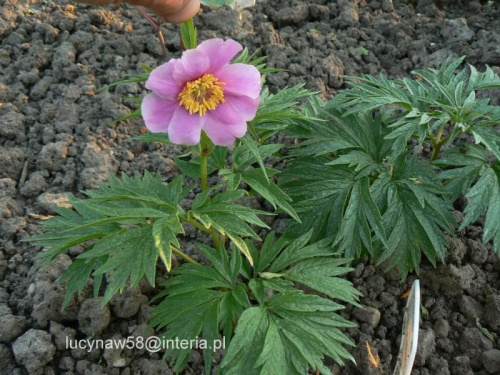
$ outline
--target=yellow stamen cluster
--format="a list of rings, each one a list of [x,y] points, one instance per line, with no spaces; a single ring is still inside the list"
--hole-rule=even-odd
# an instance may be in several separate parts
[[[226,83],[219,81],[216,77],[211,74],[204,74],[202,77],[190,82],[186,83],[185,86],[178,97],[180,105],[184,106],[188,110],[190,114],[199,113],[201,117],[209,110],[213,110],[217,107],[219,103],[225,103],[222,86]]]

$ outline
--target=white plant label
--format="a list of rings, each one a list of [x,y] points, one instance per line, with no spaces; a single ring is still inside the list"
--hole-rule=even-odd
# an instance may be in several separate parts
[[[412,286],[410,293],[408,297],[404,319],[403,329],[400,350],[393,375],[411,375],[412,370],[417,350],[420,316],[420,289],[419,280],[415,280]]]

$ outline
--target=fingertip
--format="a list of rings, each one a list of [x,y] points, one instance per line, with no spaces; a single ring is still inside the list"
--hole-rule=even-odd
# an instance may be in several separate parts
[[[181,23],[190,19],[195,16],[198,12],[200,8],[200,0],[187,0],[183,8],[178,12],[174,14],[168,13],[170,14],[164,14],[163,17],[167,22],[176,23]]]

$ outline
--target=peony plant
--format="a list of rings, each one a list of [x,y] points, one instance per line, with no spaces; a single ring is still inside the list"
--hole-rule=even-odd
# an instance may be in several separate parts
[[[184,53],[154,69],[144,66],[144,72],[117,83],[144,82],[149,92],[141,101],[140,107],[123,119],[142,117],[149,132],[135,138],[144,141],[181,144],[186,152],[174,158],[182,174],[175,178],[145,172],[139,176],[114,176],[97,190],[84,191],[85,199],[72,197],[72,209],[56,207],[59,216],[42,223],[45,232],[30,239],[46,249],[38,256],[43,266],[76,245],[85,249],[60,278],[67,290],[64,307],[91,285],[95,297],[103,294],[103,304],[126,287],[135,287],[144,278],[161,292],[155,297],[151,325],[162,333],[163,340],[224,339],[226,349],[217,369],[217,374],[304,374],[311,370],[330,375],[325,356],[342,365],[353,358],[345,348],[354,344],[341,329],[354,326],[338,314],[344,303],[357,305],[359,294],[342,276],[351,270],[349,263],[367,254],[374,263],[397,269],[403,279],[411,272],[418,272],[423,257],[435,265],[445,257],[448,236],[484,216],[483,243],[492,242],[495,253],[500,253],[500,108],[477,94],[483,89],[500,88],[500,77],[489,68],[480,74],[474,67],[455,73],[464,58],[445,62],[441,68],[416,71],[413,78],[390,80],[383,76],[351,78],[352,89],[343,91],[326,104],[300,85],[271,94],[263,84],[273,69],[266,68],[265,57],[257,57],[234,40],[210,39],[199,43],[192,20],[180,26]],[[179,373],[189,358],[190,348],[169,349],[164,352]],[[271,157],[282,157],[285,148],[278,133],[287,135],[287,166],[279,171],[269,163]],[[287,217],[287,228],[280,236],[269,227],[269,215]],[[184,251],[189,240],[184,236],[188,226],[197,230],[196,255]],[[453,206],[462,195],[466,204],[462,223],[457,223],[452,213]],[[214,366],[213,348],[204,348],[205,374],[211,374]],[[257,210],[247,203],[254,195],[267,202],[268,211]],[[157,272],[167,279],[157,286]]]
[[[448,60],[438,69],[426,69],[413,72],[415,78],[390,80],[385,77],[351,77],[350,84],[353,88],[344,91],[325,104],[317,99],[309,103],[308,114],[321,120],[298,122],[284,130],[289,137],[300,140],[291,153],[294,160],[280,176],[280,186],[293,200],[302,223],[291,225],[298,234],[313,231],[312,240],[334,237],[332,246],[347,257],[358,259],[368,254],[373,262],[388,269],[396,268],[403,279],[411,272],[418,273],[423,258],[436,267],[438,261],[444,262],[449,236],[484,217],[483,243],[492,244],[493,252],[500,255],[500,132],[500,106],[491,103],[482,90],[500,88],[500,77],[489,67],[480,73],[472,66],[457,72],[465,57],[454,61]],[[455,205],[461,197],[465,205],[463,220],[459,224],[452,213]]]
[[[275,141],[277,133],[297,122],[312,121],[312,117],[300,112],[298,102],[313,95],[299,85],[271,94],[263,85],[265,75],[274,71],[265,67],[264,57],[256,58],[234,40],[211,39],[198,44],[192,21],[181,26],[183,44],[187,49],[179,59],[172,59],[155,69],[145,67],[146,73],[131,77],[132,82],[142,81],[150,92],[143,98],[140,107],[128,117],[141,116],[150,133],[139,136],[140,141],[182,144],[188,151],[175,159],[182,174],[175,178],[148,173],[134,176],[113,176],[97,190],[82,191],[85,198],[71,197],[72,208],[54,207],[59,215],[42,223],[45,232],[29,240],[46,248],[39,256],[42,266],[74,246],[84,249],[62,276],[67,291],[64,308],[90,285],[95,297],[103,294],[103,305],[127,287],[135,288],[142,279],[161,290],[155,298],[151,324],[166,340],[222,340],[226,343],[225,354],[216,371],[221,374],[305,374],[311,369],[328,375],[330,371],[324,360],[325,356],[342,365],[353,358],[345,348],[354,344],[341,330],[354,325],[337,314],[344,302],[356,305],[359,294],[351,283],[339,277],[352,269],[348,267],[349,259],[340,258],[332,245],[333,237],[311,241],[313,230],[298,235],[292,230],[277,236],[263,217],[280,214],[300,224],[300,217],[291,204],[291,198],[276,184],[275,179],[280,172],[266,162],[270,156],[278,156],[284,145]],[[190,348],[170,348],[164,352],[176,372],[180,372],[189,358]],[[196,255],[186,253],[184,233],[189,226],[197,230]],[[246,204],[250,196],[258,196],[277,212],[258,210]],[[206,374],[211,374],[214,363],[214,349],[209,347],[203,350]],[[155,282],[160,272],[166,280],[159,285]]]

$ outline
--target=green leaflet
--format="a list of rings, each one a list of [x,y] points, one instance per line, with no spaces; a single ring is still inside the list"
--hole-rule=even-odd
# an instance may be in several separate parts
[[[283,278],[303,284],[311,288],[332,298],[356,305],[355,297],[362,295],[353,288],[352,284],[346,280],[336,276],[344,275],[346,273],[354,269],[343,267],[338,267],[344,265],[349,262],[349,259],[330,258],[326,259],[312,259],[301,262],[291,268]],[[340,305],[336,306],[340,309],[344,307]]]
[[[291,153],[296,158],[280,176],[280,186],[294,201],[293,206],[302,221],[301,225],[292,226],[292,230],[302,233],[312,230],[312,241],[327,237],[334,237],[332,245],[348,258],[358,258],[367,252],[380,262],[390,259],[388,268],[397,266],[402,277],[412,270],[418,270],[422,252],[433,263],[444,258],[446,242],[441,230],[452,232],[454,222],[450,213],[447,193],[438,180],[436,174],[428,163],[418,161],[406,151],[406,137],[399,156],[391,160],[395,142],[390,136],[391,127],[383,115],[377,116],[355,115],[338,108],[336,99],[324,105],[311,104],[312,110],[320,114],[325,121],[313,122],[307,126],[299,125],[289,128],[291,136],[299,136],[302,140]]]
[[[275,242],[275,232],[271,231],[266,237],[263,243],[258,256],[255,256],[256,260],[255,269],[256,272],[261,272],[265,270],[270,264],[278,255],[281,251],[285,245],[289,244],[290,240],[286,238],[286,235],[281,236],[279,240]],[[309,238],[307,240],[302,242],[307,242]]]
[[[176,295],[168,298],[154,310],[151,324],[160,327],[167,325],[166,329],[163,335],[163,340],[174,340],[178,337],[187,340],[194,340],[201,337],[208,339],[215,337],[219,339],[219,335],[216,330],[217,314],[218,309],[222,292],[205,289],[202,289],[180,295]],[[178,372],[187,362],[191,348],[177,349],[170,347],[165,352],[165,358],[171,357],[174,363],[174,371]],[[204,350],[206,368],[210,369],[212,363],[213,350]],[[162,319],[161,325],[158,325],[158,319]],[[168,306],[164,304],[168,302]]]
[[[350,200],[345,212],[340,230],[335,242],[340,245],[339,248],[347,257],[360,257],[363,248],[367,249],[370,254],[374,253],[371,238],[371,232],[372,230],[385,247],[386,245],[386,237],[380,212],[372,197],[368,176],[361,179],[355,181],[350,192]]]
[[[379,79],[372,76],[354,77],[349,84],[355,88],[341,93],[335,102],[346,109],[345,116],[372,111],[383,107],[384,112],[393,115],[392,131],[385,138],[394,140],[390,160],[394,160],[405,151],[407,141],[411,138],[416,138],[421,144],[435,137],[441,127],[451,122],[453,126],[448,135],[446,140],[449,145],[460,132],[473,132],[477,142],[482,142],[495,153],[500,154],[498,141],[490,140],[486,133],[498,139],[498,135],[493,135],[493,130],[485,128],[500,123],[500,108],[489,105],[489,99],[476,100],[476,91],[488,88],[500,88],[500,77],[487,66],[485,72],[480,73],[473,67],[469,65],[469,73],[465,70],[454,72],[463,61],[464,57],[454,61],[447,60],[439,69],[428,69],[415,71],[416,79],[389,80],[382,74]],[[395,105],[400,108],[395,111]]]
[[[500,164],[498,160],[491,163],[485,149],[478,145],[468,145],[464,148],[453,148],[447,151],[435,164],[448,169],[441,173],[440,178],[445,180],[446,188],[453,193],[452,199],[454,200],[463,194],[468,198],[469,202],[464,211],[465,217],[460,226],[460,230],[477,220],[480,215],[486,214],[483,238],[484,244],[493,239],[493,248],[496,253],[500,253],[500,171]]]
[[[265,335],[268,327],[268,317],[264,309],[260,307],[253,307],[244,311],[238,322],[236,334],[230,345],[228,351],[221,364],[221,373],[226,375],[235,374],[240,374],[244,373],[249,375],[254,374],[260,374],[254,367],[262,348],[262,343],[265,339]]]
[[[198,44],[197,41],[197,30],[195,27],[192,19],[188,19],[190,20],[181,23],[181,37],[183,45],[186,49],[192,49],[196,48]]]
[[[486,219],[483,234],[483,242],[485,243],[493,239],[494,250],[497,254],[500,253],[500,163],[496,161],[496,164],[486,169],[482,174],[480,178],[474,186],[469,191],[465,197],[471,199],[464,212],[465,217],[459,229],[465,228],[469,224],[473,222],[482,214],[486,213]]]
[[[195,218],[200,222],[208,229],[213,227],[218,232],[229,237],[234,244],[247,258],[251,264],[254,263],[247,244],[243,241],[242,237],[251,237],[258,240],[259,238],[250,225],[255,225],[264,228],[270,228],[256,215],[271,215],[263,211],[258,211],[242,205],[232,202],[242,197],[246,192],[242,190],[228,191],[216,195],[208,200],[209,189],[205,192],[199,195],[201,197],[193,202],[193,210],[189,211],[189,215]]]
[[[293,206],[301,221],[300,225],[291,225],[299,233],[304,233],[312,229],[313,231],[312,240],[317,240],[324,237],[335,235],[339,230],[345,204],[355,175],[347,168],[343,166],[326,166],[325,163],[331,159],[324,158],[305,158],[293,162],[280,176],[279,185],[293,200]]]
[[[229,188],[237,188],[237,187],[241,181],[246,183],[257,193],[269,202],[275,209],[278,207],[291,216],[295,220],[301,222],[297,214],[291,204],[291,198],[287,195],[270,179],[265,176],[261,169],[248,169],[243,172],[234,174],[226,171],[223,175],[228,184]],[[274,170],[265,170],[269,173],[275,173]]]
[[[282,71],[282,69],[274,68],[267,68],[266,59],[267,61],[267,56],[262,56],[256,57],[262,49],[258,49],[250,54],[248,48],[244,47],[243,51],[237,56],[232,60],[232,63],[240,63],[252,65],[256,67],[262,75],[262,80],[261,78],[262,83],[265,83],[265,74],[271,73],[278,72]],[[231,0],[232,2],[235,0]]]
[[[167,297],[153,310],[151,325],[158,329],[164,329],[164,340],[179,338],[188,339],[202,338],[210,342],[215,339],[222,339],[218,331],[222,331],[229,341],[231,337],[234,324],[245,308],[249,307],[250,303],[242,285],[237,280],[241,265],[241,258],[238,251],[233,251],[231,258],[224,252],[216,250],[200,244],[199,248],[210,261],[213,267],[190,264],[184,264],[173,271],[175,276],[164,283],[165,290],[155,298]],[[186,363],[191,349],[170,349],[165,352],[165,357],[173,358],[175,371],[180,371]],[[213,359],[213,349],[204,350],[205,368],[205,373],[210,375]]]
[[[371,180],[385,170],[386,159],[390,153],[392,141],[384,139],[389,129],[380,117],[345,115],[345,111],[339,109],[336,100],[323,104],[311,101],[309,111],[321,117],[321,121],[298,123],[286,130],[290,137],[299,137],[302,141],[290,152],[296,159],[280,176],[280,186],[296,202],[293,206],[303,224],[294,226],[301,234],[313,229],[313,240],[336,235],[336,242],[347,257],[358,257],[366,251],[373,253],[372,231],[378,240],[385,244],[386,239],[380,212],[371,195]]]
[[[42,223],[45,233],[41,235],[31,237],[29,241],[46,247],[47,251],[40,253],[39,258],[43,266],[69,248],[93,240],[62,276],[61,281],[67,281],[67,292],[64,303],[65,308],[75,293],[81,293],[90,278],[94,278],[94,295],[97,296],[105,274],[107,280],[103,303],[107,303],[115,293],[124,289],[126,285],[135,286],[144,277],[154,286],[156,265],[160,256],[168,270],[171,264],[171,244],[178,245],[176,235],[183,232],[179,219],[178,203],[188,194],[190,188],[183,187],[182,179],[178,178],[166,185],[160,177],[146,172],[143,177],[123,175],[121,179],[112,176],[110,181],[96,190],[84,191],[88,199],[72,199],[73,210],[59,207],[55,208],[59,215]]]
[[[274,94],[269,93],[268,87],[264,88],[261,94],[261,104],[255,118],[249,123],[249,127],[252,137],[262,145],[272,136],[294,124],[296,121],[305,121],[315,119],[311,114],[305,114],[298,110],[300,101],[313,97],[313,92],[303,88],[305,84],[299,84],[292,87],[282,89],[278,93]]]
[[[247,147],[248,150],[253,156],[259,165],[266,178],[268,178],[267,172],[264,164],[263,157],[260,152],[261,150],[258,143],[250,136],[247,134],[245,137],[241,138],[243,145]]]
[[[352,270],[344,266],[349,260],[332,257],[331,249],[324,243],[307,245],[311,234],[294,239],[287,235],[277,239],[272,232],[266,237],[260,250],[249,244],[256,267],[252,275],[248,275],[244,269],[246,263],[237,251],[233,250],[230,255],[201,244],[196,245],[211,265],[185,264],[173,270],[174,276],[162,285],[166,288],[156,299],[167,297],[153,310],[152,325],[165,331],[164,338],[186,337],[219,338],[222,331],[229,347],[221,365],[221,374],[247,374],[306,373],[309,368],[318,369],[328,374],[323,361],[325,354],[341,364],[351,357],[344,347],[353,344],[339,329],[354,325],[340,317],[336,312],[344,307],[336,302],[295,289],[294,282],[303,283],[305,278],[313,277],[310,287],[320,291],[328,289],[327,293],[335,299],[356,304],[359,294],[350,283],[338,277]],[[189,350],[172,350],[165,353],[166,357],[172,357],[176,372],[183,368],[189,355]],[[205,373],[210,374],[213,354],[204,350]],[[318,276],[324,280],[317,283]]]
[[[343,266],[351,260],[342,258],[331,258],[335,255],[331,247],[332,239],[326,239],[308,245],[312,231],[292,240],[287,233],[275,241],[275,232],[271,232],[265,239],[259,254],[254,254],[255,270],[262,279],[260,285],[253,279],[254,284],[249,283],[256,296],[261,293],[260,302],[262,306],[264,297],[263,290],[264,285],[282,292],[286,290],[290,284],[287,284],[286,280],[304,284],[333,298],[353,304],[357,304],[356,300],[359,293],[353,288],[351,283],[337,277],[353,270]],[[338,309],[343,307],[337,304]],[[257,291],[262,288],[262,292]]]
[[[310,287],[335,299],[356,305],[356,300],[359,293],[353,288],[351,283],[337,277],[353,270],[344,266],[351,260],[342,258],[333,258],[334,253],[331,248],[331,239],[326,239],[308,245],[312,232],[309,232],[293,240],[287,239],[286,235],[274,242],[274,233],[270,233],[266,238],[260,252],[257,263],[257,269],[261,277],[272,280],[279,278],[301,283]],[[339,309],[344,307],[336,303]]]
[[[476,178],[489,164],[484,148],[476,145],[469,145],[464,148],[455,147],[445,151],[438,160],[433,163],[444,169],[439,175],[440,179],[445,180],[445,187],[451,194],[451,200],[454,201],[462,194],[467,192]]]
[[[188,192],[183,189],[183,181],[181,177],[177,178],[167,185],[162,180],[161,175],[154,175],[146,171],[142,178],[137,176],[130,177],[124,173],[120,179],[112,175],[108,184],[102,185],[99,189],[84,191],[85,194],[91,198],[91,202],[100,202],[98,207],[102,207],[103,202],[119,202],[114,205],[118,208],[129,207],[140,208],[138,207],[155,208],[159,207],[170,212],[174,212],[177,208],[178,203]]]
[[[336,243],[340,244],[340,250],[345,253],[347,257],[359,257],[365,250],[373,254],[372,233],[384,244],[386,240],[380,212],[373,199],[368,177],[357,178],[356,173],[343,166],[328,166],[325,159],[315,158],[298,161],[285,171],[281,180],[281,185],[296,203],[294,207],[303,223],[298,227],[301,233],[313,229],[313,239],[329,236],[336,236]],[[295,176],[304,176],[299,179]]]
[[[103,86],[97,91],[98,93],[102,91],[107,90],[110,88],[131,83],[145,82],[148,78],[151,71],[151,68],[143,64],[141,64],[141,68],[146,72],[144,73],[129,74],[125,74],[125,79],[108,84]]]
[[[234,149],[232,156],[233,167],[235,171],[240,172],[244,170],[248,167],[255,163],[259,160],[263,161],[267,157],[279,151],[284,146],[281,144],[268,144],[257,147],[257,154],[250,149],[249,145],[243,143]],[[268,169],[266,168],[266,174]]]
[[[386,249],[381,250],[378,259],[379,264],[389,259],[387,269],[397,267],[401,277],[405,278],[408,273],[414,270],[418,272],[422,252],[435,266],[437,258],[444,260],[445,249],[447,242],[442,230],[452,234],[455,222],[451,214],[451,208],[448,203],[446,191],[439,183],[435,174],[429,165],[414,158],[406,159],[400,157],[393,168],[391,178],[382,178],[374,184],[373,189],[375,199],[382,208],[383,214],[382,219],[388,237]]]
[[[169,218],[162,218],[155,221],[152,228],[152,233],[154,244],[160,258],[166,267],[167,271],[171,271],[171,257],[172,253],[171,244],[179,247],[180,245],[177,239],[177,234],[183,234],[184,230],[179,220],[178,216],[171,215]]]
[[[163,133],[153,133],[147,132],[149,133],[139,135],[139,136],[134,137],[131,139],[137,140],[148,143],[155,143],[153,142],[166,143],[166,144],[170,143],[169,139],[167,134]],[[138,112],[137,115],[140,115],[140,112]]]
[[[63,311],[69,304],[75,294],[81,294],[84,288],[91,276],[92,271],[100,266],[108,258],[105,256],[100,258],[96,258],[88,260],[84,259],[78,259],[73,262],[63,274],[60,278],[60,282],[64,282],[67,281],[66,286],[66,292],[62,307]],[[94,278],[94,295],[96,299],[101,282],[101,279],[97,274]]]
[[[192,157],[191,152],[181,157],[173,157],[177,165],[183,174],[188,177],[195,178],[200,178],[200,160],[199,156]],[[208,175],[209,175],[216,171],[224,168],[226,163],[227,148],[219,146],[216,146],[208,159]],[[191,157],[184,161],[183,157]]]
[[[474,136],[476,143],[480,143],[484,145],[490,152],[494,154],[498,161],[500,158],[500,135],[498,131],[496,131],[492,128],[486,128],[478,126],[472,127],[472,133]]]
[[[103,305],[107,303],[112,297],[116,293],[123,290],[130,279],[130,286],[134,288],[145,275],[150,284],[154,285],[156,265],[158,253],[154,245],[153,238],[151,234],[151,227],[137,229],[136,234],[129,242],[124,243],[122,247],[94,272],[94,275],[103,275],[108,272],[112,272],[108,279],[108,285],[103,300]]]
[[[332,302],[313,295],[307,295],[297,290],[273,296],[267,301],[265,307],[253,307],[245,311],[240,318],[235,337],[231,342],[226,355],[221,365],[221,375],[236,374],[260,375],[267,374],[306,374],[309,368],[320,370],[324,374],[331,374],[323,362],[324,355],[329,356],[342,365],[346,359],[353,359],[341,345],[354,345],[338,328],[342,327],[352,327],[353,325],[334,313],[336,305]]]
[[[387,261],[388,268],[397,266],[402,276],[418,268],[423,253],[433,264],[439,259],[443,259],[447,242],[442,232],[452,233],[455,223],[450,213],[451,203],[464,193],[471,201],[462,227],[477,219],[479,215],[486,214],[484,241],[493,240],[495,250],[498,236],[497,162],[491,160],[490,152],[497,160],[500,156],[500,137],[495,127],[500,123],[500,107],[490,105],[489,99],[477,99],[476,91],[486,88],[500,88],[500,77],[489,68],[480,74],[473,66],[468,70],[456,71],[464,59],[448,60],[439,68],[415,71],[416,78],[390,80],[382,75],[378,78],[370,76],[355,77],[351,84],[354,89],[342,92],[326,104],[312,99],[304,111],[307,118],[296,121],[285,129],[288,136],[300,141],[290,149],[291,164],[280,176],[279,185],[293,200],[293,207],[301,220],[301,225],[292,225],[292,230],[302,234],[312,230],[311,240],[334,237],[333,246],[348,257],[358,258],[367,251],[378,263]],[[433,165],[446,169],[439,173],[444,185],[438,184],[435,170],[426,162],[416,162],[409,145],[410,140],[416,140],[419,144],[432,143],[432,161],[441,153]],[[466,145],[447,150],[451,145],[460,142],[456,137],[462,133],[472,134],[478,146]],[[402,238],[412,239],[405,242]]]

